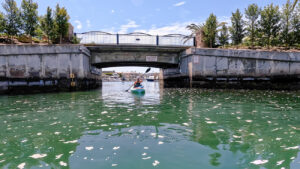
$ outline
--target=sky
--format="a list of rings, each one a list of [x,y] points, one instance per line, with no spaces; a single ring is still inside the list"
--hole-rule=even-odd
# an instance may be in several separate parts
[[[231,13],[238,8],[242,11],[251,3],[255,3],[262,7],[271,3],[282,6],[287,0],[32,0],[39,3],[39,15],[44,15],[48,6],[52,7],[54,10],[57,3],[66,8],[71,18],[70,21],[74,27],[74,31],[77,33],[92,31],[101,31],[113,33],[121,33],[142,32],[154,35],[179,34],[187,34],[191,33],[184,27],[191,23],[203,23],[209,15],[210,13],[214,13],[220,21],[230,22]],[[117,71],[130,70],[144,71],[145,68],[125,68],[112,68]],[[16,0],[20,7],[21,0]],[[5,1],[4,0],[0,0],[1,4]],[[3,11],[1,6],[0,10]],[[159,69],[153,69],[157,71]]]

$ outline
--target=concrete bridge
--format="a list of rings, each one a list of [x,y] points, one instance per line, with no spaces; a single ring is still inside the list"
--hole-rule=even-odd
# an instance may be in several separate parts
[[[86,46],[90,50],[91,56],[91,65],[100,68],[112,67],[125,66],[140,66],[149,67],[164,68],[162,69],[169,68],[177,68],[179,63],[180,54],[185,51],[188,47],[173,47],[151,46],[144,46],[122,45],[100,45],[96,46]]]
[[[23,45],[8,45],[0,46],[0,93],[6,93],[17,89],[22,92],[27,91],[43,89],[56,90],[78,90],[95,88],[101,85],[101,68],[121,66],[147,66],[161,68],[161,72],[166,87],[193,87],[216,88],[237,88],[270,89],[300,89],[300,52],[279,52],[244,50],[235,50],[213,49],[197,48],[193,47],[194,39],[185,44],[183,35],[154,36],[143,34],[120,35],[106,34],[94,32],[92,33],[87,33],[88,36],[79,35],[85,44],[77,45],[53,45],[45,46]]]

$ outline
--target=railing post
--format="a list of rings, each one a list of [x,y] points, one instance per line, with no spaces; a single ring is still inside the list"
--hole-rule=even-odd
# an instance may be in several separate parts
[[[117,38],[117,45],[119,45],[119,34],[118,33],[116,34]]]
[[[156,45],[159,46],[159,36],[157,34],[156,39]]]
[[[196,37],[193,38],[193,44],[195,48],[197,45]]]

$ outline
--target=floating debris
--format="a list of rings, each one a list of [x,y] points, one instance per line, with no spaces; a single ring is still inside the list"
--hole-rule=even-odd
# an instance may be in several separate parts
[[[64,154],[58,154],[60,155],[56,155],[55,158],[56,160],[61,158],[63,155]]]
[[[71,144],[79,142],[77,141],[79,140],[75,140],[71,141],[67,141],[63,143],[65,144]]]
[[[17,166],[19,169],[24,169],[24,168],[26,164],[27,163],[22,163]]]
[[[67,163],[66,163],[62,161],[61,161],[58,163],[62,166],[67,166]]]
[[[154,166],[156,166],[160,164],[160,162],[156,160],[151,164]]]
[[[268,162],[268,160],[257,160],[250,162],[255,165],[260,165],[264,164]]]
[[[47,154],[34,154],[28,157],[30,157],[36,159],[43,158],[47,156]]]
[[[94,149],[94,147],[92,146],[88,147],[85,147],[86,150],[90,151]]]

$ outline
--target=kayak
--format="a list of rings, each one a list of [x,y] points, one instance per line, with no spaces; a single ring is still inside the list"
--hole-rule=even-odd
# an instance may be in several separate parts
[[[132,93],[145,93],[145,91],[144,86],[140,86],[138,87],[133,87],[130,89]]]

